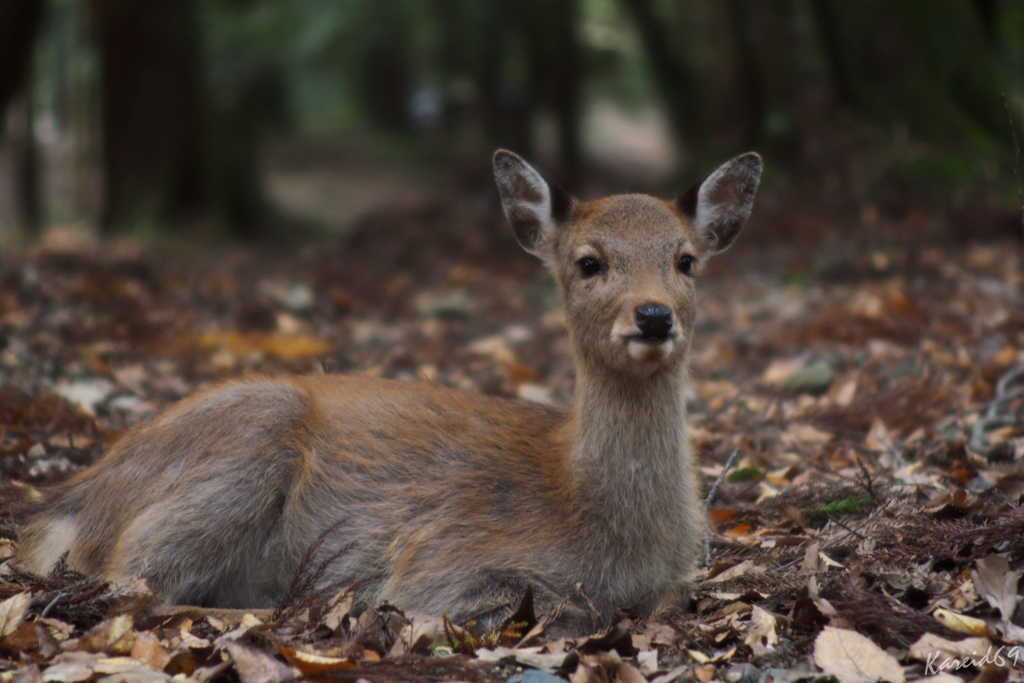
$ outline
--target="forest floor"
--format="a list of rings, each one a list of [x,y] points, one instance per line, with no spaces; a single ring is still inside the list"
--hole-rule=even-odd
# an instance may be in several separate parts
[[[521,625],[493,634],[472,633],[433,616],[405,615],[388,606],[353,617],[343,595],[300,595],[274,612],[244,616],[169,608],[139,583],[116,587],[64,568],[37,578],[3,564],[0,579],[0,679],[31,681],[158,681],[171,677],[264,683],[297,677],[351,681],[514,681],[532,683],[557,675],[576,683],[761,682],[834,676],[840,681],[901,681],[939,673],[990,682],[1024,679],[1024,615],[1019,596],[1024,555],[1024,264],[1019,240],[876,246],[837,241],[778,246],[743,235],[737,248],[714,260],[703,278],[688,403],[703,489],[708,492],[735,451],[738,458],[709,507],[710,566],[700,570],[687,601],[646,620],[624,614],[613,629],[590,639],[552,639],[525,606]],[[346,237],[300,247],[167,247],[73,241],[4,255],[0,263],[0,490],[7,541],[0,552],[13,556],[18,525],[44,488],[89,465],[127,429],[202,386],[244,372],[341,372],[435,383],[526,400],[569,402],[574,373],[556,290],[539,265],[517,250],[491,200],[455,204],[426,189],[374,204]],[[309,191],[282,179],[278,193]],[[747,233],[759,230],[756,209]]]

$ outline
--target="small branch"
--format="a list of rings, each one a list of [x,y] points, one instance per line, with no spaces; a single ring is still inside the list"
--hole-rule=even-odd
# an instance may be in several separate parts
[[[62,598],[69,597],[71,594],[68,592],[59,592],[53,599],[44,609],[40,614],[40,618],[45,618],[50,612],[58,603]]]
[[[739,449],[734,449],[714,484],[710,490],[705,500],[704,509],[704,525],[703,554],[701,564],[702,568],[710,566],[710,545],[708,515],[709,508],[725,478],[734,465],[739,453]]]
[[[1014,174],[1016,181],[1019,203],[1021,207],[1019,215],[1022,225],[1022,235],[1024,235],[1024,191],[1022,188],[1019,170],[1019,166],[1021,153],[1020,148],[1016,134],[1014,122],[1012,116],[1005,94],[1001,94],[1007,115],[1015,153]]]
[[[873,483],[871,475],[866,466],[858,454],[855,456],[856,460],[863,476],[866,490],[874,502],[878,500],[873,488]]]

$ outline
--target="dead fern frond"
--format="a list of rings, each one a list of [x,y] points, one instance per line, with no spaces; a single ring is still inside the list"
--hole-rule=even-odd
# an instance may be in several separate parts
[[[340,520],[324,530],[308,548],[298,566],[287,591],[271,617],[271,623],[282,624],[295,618],[305,610],[330,599],[343,589],[351,587],[351,582],[339,581],[322,584],[323,579],[331,565],[350,550],[353,544],[343,546],[316,564],[316,559],[326,541],[347,520]]]

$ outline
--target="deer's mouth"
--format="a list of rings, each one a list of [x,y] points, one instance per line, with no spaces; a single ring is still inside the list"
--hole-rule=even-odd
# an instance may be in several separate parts
[[[669,333],[664,334],[638,335],[632,336],[627,339],[631,342],[635,341],[646,344],[655,345],[663,343],[674,339],[673,335]]]
[[[645,363],[657,363],[670,357],[675,349],[676,335],[668,334],[662,335],[634,335],[625,338],[628,355],[638,361]]]

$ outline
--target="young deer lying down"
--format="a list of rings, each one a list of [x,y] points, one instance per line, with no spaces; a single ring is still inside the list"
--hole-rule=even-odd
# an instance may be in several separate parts
[[[581,584],[606,626],[619,606],[649,611],[690,573],[702,535],[701,502],[687,439],[684,390],[696,305],[696,276],[709,256],[731,245],[751,210],[762,167],[760,156],[749,152],[730,161],[674,203],[642,195],[621,195],[579,204],[551,186],[517,155],[500,149],[494,156],[494,170],[504,210],[519,243],[553,269],[562,293],[576,368],[576,394],[570,409],[477,395],[432,385],[337,375],[243,378],[196,394],[128,433],[98,463],[59,488],[23,532],[22,561],[43,574],[67,551],[70,566],[120,582],[143,574],[157,594],[173,603],[223,607],[270,607],[280,602],[302,557],[322,532],[336,524],[319,551],[324,557],[350,545],[323,577],[324,585],[341,580],[359,586],[355,602],[363,608],[385,601],[402,608],[491,623],[505,616],[531,584],[540,611],[562,606],[552,629],[565,634],[593,629],[592,610],[576,587]]]

